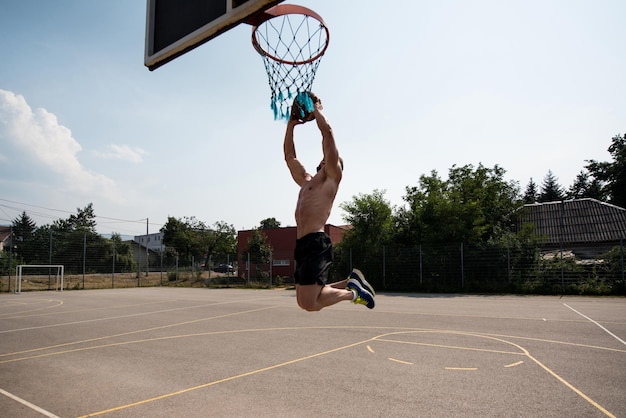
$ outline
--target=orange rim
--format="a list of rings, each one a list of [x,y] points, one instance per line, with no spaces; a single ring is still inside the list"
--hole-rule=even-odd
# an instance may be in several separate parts
[[[323,56],[328,46],[330,37],[328,28],[320,15],[312,10],[302,6],[290,4],[280,4],[258,14],[253,17],[252,40],[253,46],[260,54],[268,57],[280,63],[292,65],[301,65],[313,62]],[[307,60],[301,61],[286,61],[269,53],[262,48],[259,43],[256,35],[258,27],[269,20],[280,16],[291,15],[289,14],[299,15],[303,15],[311,17],[317,20],[325,30],[326,34],[326,41],[324,47],[316,54]]]

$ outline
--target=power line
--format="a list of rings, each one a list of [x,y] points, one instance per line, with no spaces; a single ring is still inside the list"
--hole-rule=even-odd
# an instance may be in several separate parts
[[[32,210],[24,207],[29,207],[46,210],[47,211],[63,213],[71,215],[75,215],[77,211],[70,211],[42,206],[0,198],[0,202],[5,202],[16,205],[19,205],[23,207],[17,207],[4,204],[0,204],[0,209],[6,216],[10,218],[10,216],[2,207],[20,212],[25,212],[29,214],[44,218],[48,218],[54,220],[59,219],[59,216]],[[105,220],[105,222],[99,221],[98,225],[122,224],[124,223],[141,224],[142,226],[146,224],[146,218],[134,220],[123,219],[103,216],[95,215],[96,220]],[[148,224],[159,228],[163,225],[155,223],[150,223]],[[12,222],[12,221],[7,219],[7,221]]]

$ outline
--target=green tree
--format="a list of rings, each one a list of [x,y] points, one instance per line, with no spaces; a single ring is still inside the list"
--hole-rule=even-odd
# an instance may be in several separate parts
[[[612,142],[608,149],[609,152],[613,158],[613,162],[599,162],[595,160],[587,160],[588,163],[586,168],[594,178],[604,183],[602,190],[608,198],[609,202],[617,206],[626,207],[626,135],[618,135],[612,137]]]
[[[269,229],[280,228],[281,224],[280,222],[273,217],[271,218],[267,218],[261,221],[260,224],[260,229]]]
[[[571,199],[592,198],[603,201],[605,201],[606,197],[603,191],[602,182],[595,178],[592,178],[588,172],[582,169],[577,176],[574,182],[567,192],[567,198]]]
[[[181,219],[169,216],[165,225],[160,230],[163,234],[163,242],[169,248],[173,248],[183,264],[187,264],[191,263],[192,258],[197,261],[204,260],[205,266],[209,267],[209,261],[210,257],[218,254],[231,254],[236,252],[236,232],[235,227],[224,222],[216,222],[212,228],[194,217],[185,217]]]
[[[208,229],[203,229],[199,231],[199,238],[201,242],[201,245],[204,250],[205,262],[205,266],[209,267],[210,258],[217,255],[236,254],[237,238],[237,234],[233,225],[218,221],[214,223],[213,227]]]
[[[523,200],[525,204],[531,204],[536,203],[539,194],[538,192],[537,185],[533,180],[531,177],[530,180],[526,187],[523,197]]]
[[[558,182],[558,178],[549,170],[545,177],[544,177],[539,196],[537,200],[541,203],[557,201],[561,201],[566,197],[562,187]]]
[[[12,224],[14,251],[21,261],[22,263],[29,264],[33,264],[34,256],[34,250],[32,247],[32,243],[35,231],[37,229],[35,221],[26,214],[26,212],[22,212],[22,214],[17,218],[13,220]]]
[[[123,241],[120,234],[114,232],[110,238],[111,250],[110,250],[115,257],[115,272],[123,273],[124,272],[134,272],[137,268],[136,262],[134,258],[131,245],[127,242]]]
[[[38,228],[29,236],[29,255],[31,263],[48,264],[63,264],[67,274],[83,272],[84,268],[94,271],[104,271],[109,272],[111,262],[110,243],[95,231],[96,223],[95,214],[91,203],[83,209],[78,208],[76,213],[65,219],[57,219],[50,225],[45,225]]]
[[[203,223],[199,221],[194,217],[185,217],[181,219],[169,216],[167,222],[160,230],[163,234],[163,242],[169,248],[173,248],[179,258],[179,262],[183,265],[190,265],[193,257],[197,257],[204,253],[203,249],[206,244],[200,239],[201,231],[206,229]]]
[[[340,207],[345,213],[342,218],[352,226],[343,233],[342,241],[334,249],[335,261],[331,267],[330,275],[333,281],[343,279],[351,267],[357,267],[370,277],[371,283],[376,287],[382,286],[381,255],[391,242],[394,226],[393,209],[389,202],[384,198],[385,190],[375,190],[370,194],[361,194],[352,197],[352,201],[340,203]]]
[[[64,232],[83,231],[96,234],[96,227],[97,223],[95,219],[96,217],[92,203],[90,203],[83,209],[77,208],[77,212],[76,215],[72,214],[66,219],[59,219],[54,221],[53,225],[58,232]]]
[[[409,206],[400,208],[396,216],[397,229],[396,233],[397,241],[401,244],[409,246],[425,242],[429,242],[437,237],[435,229],[440,227],[439,218],[446,215],[441,212],[445,210],[444,204],[446,201],[446,183],[441,179],[436,170],[432,170],[429,176],[425,175],[420,176],[419,182],[419,186],[408,186],[405,188],[406,194],[402,197]]]
[[[394,222],[392,215],[392,208],[387,200],[384,199],[385,191],[375,190],[370,194],[361,194],[354,196],[352,202],[344,202],[339,205],[341,209],[346,213],[342,218],[352,226],[344,235],[342,239],[342,245],[347,248],[349,247],[362,249],[373,248],[377,248],[387,244],[391,238],[393,230]]]
[[[32,235],[29,242],[30,252],[32,259],[31,264],[50,264],[52,255],[52,236],[53,232],[50,225],[44,225],[37,228]]]
[[[165,224],[160,230],[163,234],[162,242],[169,248],[173,248],[177,256],[181,257],[187,261],[190,248],[191,234],[187,224],[181,220],[171,216],[168,216],[167,222]]]
[[[84,209],[77,208],[77,212],[66,219],[55,220],[50,228],[52,248],[52,263],[65,265],[66,272],[82,273],[85,267],[93,271],[110,271],[110,245],[106,239],[96,232],[96,217],[93,204],[89,203]]]
[[[251,265],[249,266],[251,274],[258,275],[259,265],[264,265],[269,263],[273,249],[269,243],[268,239],[261,229],[258,228],[253,230],[250,238],[248,239],[246,248],[241,255],[242,259],[240,264],[245,266],[249,259]]]
[[[484,242],[495,238],[510,227],[512,213],[522,204],[519,199],[519,186],[514,182],[504,181],[505,170],[498,166],[487,168],[480,164],[476,169],[471,164],[460,167],[453,166],[449,171],[449,178],[446,182],[440,178],[436,171],[431,172],[430,176],[421,175],[419,186],[407,187],[404,199],[409,206],[398,210],[397,220],[399,239],[404,245],[414,245],[422,243],[442,243],[461,242],[469,244]]]

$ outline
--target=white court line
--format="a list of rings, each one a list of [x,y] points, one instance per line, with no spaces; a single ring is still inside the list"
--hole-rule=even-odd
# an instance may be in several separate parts
[[[11,393],[7,392],[0,388],[0,394],[2,394],[26,406],[47,417],[54,418],[61,418],[31,403],[12,394]]]
[[[203,307],[211,307],[220,305],[240,303],[253,302],[260,300],[265,300],[277,298],[279,296],[270,296],[272,297],[258,298],[254,298],[241,300],[218,302],[211,302],[199,305],[187,306],[178,308],[174,308],[155,311],[151,311],[131,314],[85,320],[62,323],[28,327],[24,328],[5,330],[1,330],[0,334],[34,330],[46,328],[59,327],[75,325],[96,322],[114,320],[125,318],[150,315],[160,313],[164,313],[182,310],[193,309]]]
[[[626,341],[623,340],[614,334],[606,328],[594,320],[579,312],[573,308],[566,304],[563,305],[565,306],[584,318],[595,324],[623,344],[626,345]]]

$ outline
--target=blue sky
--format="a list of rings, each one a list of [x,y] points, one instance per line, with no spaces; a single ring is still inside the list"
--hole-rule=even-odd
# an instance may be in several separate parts
[[[283,226],[294,225],[293,213],[298,192],[281,155],[285,123],[274,121],[269,105],[270,92],[262,60],[250,45],[250,26],[241,25],[151,73],[143,64],[146,5],[144,1],[34,0],[0,0],[0,224],[9,224],[25,210],[41,226],[93,203],[100,233],[145,234],[147,217],[154,233],[171,217],[194,216],[210,225],[220,220],[240,229],[255,228],[263,218],[275,217]],[[432,1],[400,0],[375,8],[363,1],[301,0],[297,3],[317,11],[330,27],[330,46],[319,67],[313,90],[321,97],[345,164],[345,173],[329,223],[344,224],[338,204],[379,188],[393,206],[402,206],[405,187],[417,185],[420,175],[436,170],[445,179],[452,165],[499,165],[507,171],[506,179],[517,181],[523,190],[531,177],[539,184],[550,169],[566,189],[589,159],[611,161],[607,149],[614,135],[626,133],[626,23],[626,3],[620,0]],[[322,157],[319,133],[314,124],[296,127],[296,147],[300,159],[311,172]]]

